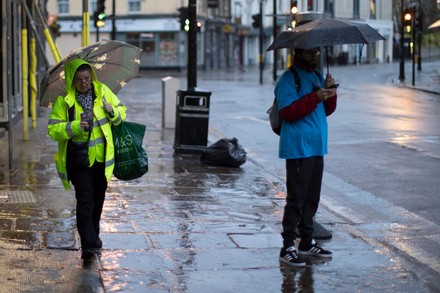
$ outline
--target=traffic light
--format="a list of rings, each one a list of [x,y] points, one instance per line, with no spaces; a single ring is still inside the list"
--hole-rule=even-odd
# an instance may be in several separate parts
[[[202,22],[199,20],[197,20],[196,25],[196,32],[201,32]]]
[[[413,17],[414,17],[411,9],[408,8],[403,11],[402,19],[403,25],[406,29],[406,32],[411,32]]]
[[[298,12],[297,1],[293,1],[292,3],[291,1],[290,15],[291,13],[291,28],[296,27],[296,17],[295,17]]]
[[[261,18],[260,14],[254,14],[253,16],[252,14],[253,23],[252,21],[252,26],[255,28],[260,28],[261,24]]]
[[[423,30],[423,13],[420,11],[418,15],[415,20],[415,26],[421,33]]]
[[[296,15],[298,12],[297,1],[293,1],[291,4],[291,7],[290,12],[292,15]]]
[[[186,7],[181,7],[177,10],[179,11],[179,16],[180,30],[189,32],[189,23],[188,12],[188,8]]]
[[[97,8],[95,12],[94,13],[94,24],[96,28],[102,27],[105,26],[105,21],[106,17],[105,10],[105,0],[98,0],[97,3]]]

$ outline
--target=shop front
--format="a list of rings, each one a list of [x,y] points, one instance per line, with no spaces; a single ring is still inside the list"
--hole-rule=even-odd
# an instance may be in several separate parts
[[[127,42],[142,49],[141,62],[141,69],[179,68],[186,67],[186,44],[187,40],[186,33],[181,31],[178,21],[175,18],[167,17],[161,18],[123,18],[115,20],[115,32],[116,40]],[[82,24],[81,20],[64,20],[60,19],[61,31],[60,45],[62,52],[67,54],[71,48],[62,48],[63,44],[72,44],[71,39],[77,38],[81,33]],[[107,21],[104,27],[100,28],[99,35],[99,39],[109,39],[113,29],[111,21]],[[96,28],[91,27],[91,38],[92,42],[96,41]]]

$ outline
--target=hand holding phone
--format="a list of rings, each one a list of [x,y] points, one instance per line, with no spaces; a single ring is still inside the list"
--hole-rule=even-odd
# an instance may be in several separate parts
[[[81,118],[81,121],[84,121],[88,123],[88,126],[86,127],[84,127],[84,131],[90,131],[92,126],[93,120],[93,112],[91,111],[87,111],[80,114]]]
[[[336,83],[336,84],[331,85],[326,88],[336,88],[336,90],[339,86],[340,85]]]

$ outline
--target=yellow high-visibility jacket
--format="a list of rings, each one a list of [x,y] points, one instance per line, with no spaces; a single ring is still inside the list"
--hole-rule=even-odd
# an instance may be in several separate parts
[[[86,60],[76,59],[65,66],[66,90],[67,93],[65,97],[59,96],[56,100],[49,117],[48,132],[49,136],[54,140],[58,142],[58,151],[55,155],[55,161],[58,174],[66,190],[70,188],[66,165],[67,146],[69,138],[75,141],[87,141],[88,137],[88,132],[83,131],[80,127],[80,116],[83,111],[82,107],[76,100],[73,78],[78,67],[83,64],[87,64]],[[89,159],[91,166],[96,161],[105,163],[105,175],[108,182],[112,175],[114,167],[114,147],[111,126],[120,124],[126,117],[126,106],[122,104],[115,94],[104,84],[97,80],[92,66],[92,81],[95,97],[93,108],[94,117],[93,120],[93,130],[90,137],[89,146]],[[111,118],[105,111],[103,107],[103,96],[105,101],[113,106],[114,117]],[[74,107],[74,120],[69,122],[69,108]]]

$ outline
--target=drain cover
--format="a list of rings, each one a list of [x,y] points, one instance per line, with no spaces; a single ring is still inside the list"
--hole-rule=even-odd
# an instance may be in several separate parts
[[[36,199],[34,195],[31,191],[23,190],[10,190],[8,191],[0,191],[0,204],[2,203],[4,204],[9,203],[13,204],[28,203],[37,203]]]

